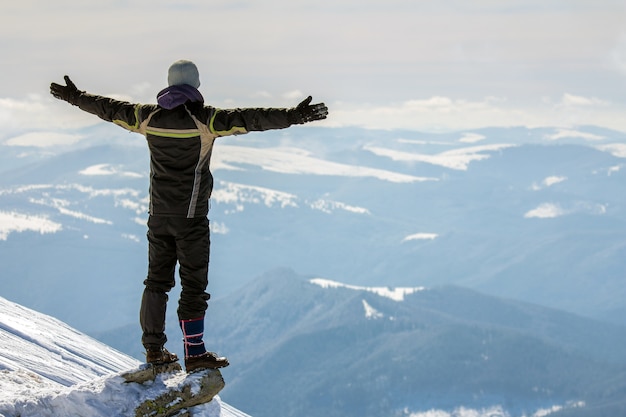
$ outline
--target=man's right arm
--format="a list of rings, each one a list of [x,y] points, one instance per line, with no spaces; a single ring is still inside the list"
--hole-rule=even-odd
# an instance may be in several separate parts
[[[78,89],[68,76],[64,76],[66,86],[52,83],[50,87],[50,92],[54,97],[65,101],[80,108],[82,110],[95,115],[106,121],[115,123],[128,130],[134,130],[138,128],[139,124],[139,111],[141,106],[136,104],[117,100],[107,97],[87,93]]]

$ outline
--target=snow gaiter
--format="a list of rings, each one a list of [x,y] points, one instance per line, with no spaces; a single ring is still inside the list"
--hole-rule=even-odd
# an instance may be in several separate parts
[[[184,349],[185,358],[202,355],[206,352],[206,349],[203,341],[204,321],[204,317],[188,320],[180,320],[180,324],[183,335]]]
[[[155,350],[159,351],[165,345],[167,338],[165,334],[166,310],[168,296],[165,292],[152,290],[146,287],[143,293],[140,311],[140,322],[143,333],[142,338],[142,343],[147,350]]]

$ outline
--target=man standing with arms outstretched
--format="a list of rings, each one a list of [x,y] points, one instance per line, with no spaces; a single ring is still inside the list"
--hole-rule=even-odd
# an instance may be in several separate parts
[[[150,201],[148,225],[149,265],[140,310],[140,323],[143,331],[142,342],[146,350],[146,362],[155,365],[178,361],[178,357],[166,349],[165,321],[168,293],[175,284],[175,265],[179,263],[179,275],[182,288],[177,311],[183,337],[186,372],[228,366],[228,359],[206,350],[203,337],[205,313],[210,295],[207,291],[210,245],[208,213],[213,180],[209,165],[214,142],[217,137],[282,128],[327,118],[328,110],[324,103],[312,104],[310,96],[294,108],[248,108],[224,110],[205,105],[203,97],[198,90],[200,83],[198,69],[192,61],[182,60],[173,63],[168,70],[168,87],[157,94],[157,104],[135,104],[80,91],[66,75],[64,85],[52,83],[50,89],[52,95],[100,118],[145,136],[150,152]]]

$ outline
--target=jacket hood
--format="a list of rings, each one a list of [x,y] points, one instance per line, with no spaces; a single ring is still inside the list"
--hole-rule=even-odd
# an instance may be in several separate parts
[[[167,109],[172,109],[189,101],[203,103],[204,99],[200,92],[195,88],[186,84],[182,84],[180,85],[176,85],[170,86],[160,91],[157,95],[157,102],[160,107]]]

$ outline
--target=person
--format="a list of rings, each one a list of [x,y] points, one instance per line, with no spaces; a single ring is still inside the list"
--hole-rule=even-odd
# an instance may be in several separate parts
[[[157,94],[157,104],[137,104],[80,91],[66,74],[65,85],[51,83],[50,91],[53,96],[130,131],[145,135],[150,153],[150,172],[148,233],[148,271],[140,307],[140,323],[142,330],[142,343],[146,351],[146,362],[155,365],[178,361],[178,356],[166,350],[165,318],[169,291],[175,284],[175,267],[178,262],[181,287],[177,313],[183,336],[185,368],[187,372],[208,368],[220,368],[229,365],[228,359],[207,350],[204,343],[205,314],[210,296],[207,292],[210,242],[208,212],[213,179],[210,169],[210,161],[214,142],[218,137],[283,128],[327,118],[328,109],[324,103],[311,104],[311,95],[293,108],[258,108],[220,109],[204,104],[204,98],[199,91],[200,81],[197,66],[189,60],[178,60],[168,68],[168,86]]]

